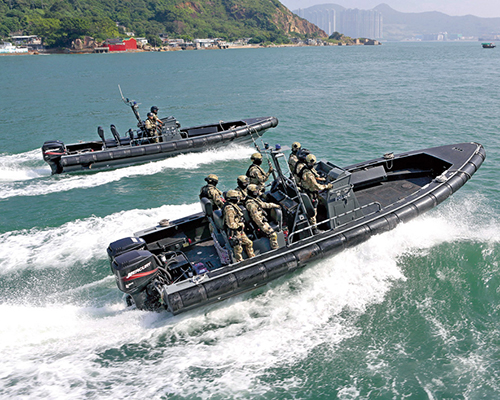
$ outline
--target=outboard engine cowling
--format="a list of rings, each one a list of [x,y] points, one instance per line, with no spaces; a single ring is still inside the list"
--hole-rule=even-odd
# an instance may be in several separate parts
[[[158,275],[158,267],[154,255],[150,252],[146,250],[134,250],[116,257],[111,264],[111,267],[115,276],[118,288],[123,292],[132,295],[140,292]]]
[[[146,243],[144,239],[136,237],[126,237],[111,243],[108,247],[107,252],[111,263],[118,256],[127,252],[134,250],[144,250],[146,247]]]
[[[66,147],[62,141],[55,140],[53,141],[47,141],[43,144],[42,149],[43,159],[51,166],[52,174],[61,173],[63,168],[60,164],[61,157],[67,153]]]
[[[66,153],[66,148],[63,142],[58,140],[53,141],[47,141],[43,144],[42,149],[43,157],[46,162],[49,162],[59,158]]]

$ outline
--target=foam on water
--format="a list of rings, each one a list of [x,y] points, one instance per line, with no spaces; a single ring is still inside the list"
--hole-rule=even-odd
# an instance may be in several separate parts
[[[253,151],[250,146],[233,145],[217,150],[209,150],[202,153],[195,153],[185,154],[159,161],[107,171],[78,175],[60,175],[24,184],[9,181],[19,181],[24,176],[32,176],[31,178],[50,175],[50,169],[42,175],[36,176],[35,170],[22,169],[12,167],[16,173],[10,175],[18,177],[15,179],[5,179],[9,182],[0,183],[0,200],[16,196],[35,196],[68,191],[75,189],[91,188],[100,186],[126,178],[141,176],[147,176],[162,172],[169,169],[196,169],[203,165],[221,161],[235,160],[248,158]],[[0,167],[5,169],[11,168],[6,160]],[[7,177],[8,171],[4,170]]]
[[[106,257],[106,249],[109,243],[120,238],[133,235],[134,232],[157,224],[162,219],[176,219],[180,217],[202,211],[198,202],[190,205],[171,206],[167,205],[154,209],[140,210],[136,209],[113,214],[103,218],[95,217],[70,222],[56,228],[35,229],[10,232],[0,235],[0,263],[2,267],[0,274],[7,274],[24,269],[65,268],[78,264],[85,264],[94,259],[102,259]]]
[[[23,153],[11,155],[0,154],[0,182],[7,182],[24,181],[42,177],[51,176],[51,169],[43,162],[40,149],[38,149]],[[0,183],[0,189],[2,189],[2,185]]]
[[[167,314],[124,310],[123,305],[112,303],[93,308],[83,308],[72,305],[58,304],[40,308],[14,304],[0,306],[3,362],[0,367],[1,391],[7,396],[25,392],[31,397],[61,397],[70,392],[76,398],[151,398],[173,395],[204,398],[249,398],[276,389],[276,382],[268,380],[274,368],[291,369],[319,346],[334,347],[345,340],[359,334],[356,325],[342,315],[346,309],[352,315],[362,315],[368,306],[382,302],[394,283],[406,279],[399,263],[401,256],[414,252],[421,254],[445,242],[466,240],[499,243],[499,223],[476,197],[447,202],[437,210],[331,258],[315,263],[304,270],[269,284],[265,290],[242,295],[218,304],[174,317]],[[108,242],[150,225],[170,215],[189,214],[197,210],[197,204],[182,206],[166,206],[152,210],[132,210],[101,219],[89,219],[68,224],[54,230],[17,232],[1,237],[2,248],[16,246],[21,251],[24,238],[32,268],[57,263],[87,262],[88,257],[105,258],[104,250]],[[281,390],[288,391],[306,384],[298,376],[288,379],[280,379]],[[21,257],[13,262],[9,254],[2,254],[1,265],[13,263],[15,268],[25,268]],[[357,392],[356,385],[341,389],[345,399]],[[83,232],[85,244],[81,244],[77,232]],[[462,364],[475,363],[473,355]],[[136,226],[139,219],[144,226]],[[40,251],[44,256],[34,257]]]

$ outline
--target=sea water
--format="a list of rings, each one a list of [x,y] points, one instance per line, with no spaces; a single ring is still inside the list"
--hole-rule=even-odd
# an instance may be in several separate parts
[[[500,364],[499,196],[500,52],[482,49],[479,43],[385,43],[381,46],[279,48],[123,54],[24,56],[0,57],[0,355],[0,398],[42,398],[295,399],[452,399],[496,398],[499,392]],[[288,145],[297,140],[319,157],[344,166],[383,155],[447,144],[474,141],[484,144],[488,158],[470,182],[435,210],[338,255],[315,263],[252,292],[177,316],[126,309],[109,268],[106,249],[109,243],[166,219],[174,219],[200,211],[197,196],[207,174],[218,174],[223,191],[236,187],[236,177],[246,172],[253,146],[232,146],[114,170],[53,176],[39,149],[45,140],[61,140],[68,143],[98,139],[97,126],[102,125],[109,138],[111,123],[123,134],[137,123],[130,109],[121,102],[118,84],[125,96],[138,102],[143,119],[153,104],[160,108],[160,116],[173,115],[185,126],[271,115],[279,118],[279,126],[264,135],[266,143]]]

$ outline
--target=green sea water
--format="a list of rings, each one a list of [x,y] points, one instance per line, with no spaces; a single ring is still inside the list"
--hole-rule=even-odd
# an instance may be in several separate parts
[[[500,394],[500,267],[500,186],[498,182],[500,157],[500,53],[495,49],[482,49],[479,43],[388,43],[381,46],[279,48],[123,54],[26,56],[0,57],[0,354],[0,398],[158,399],[495,399]],[[126,96],[138,101],[143,117],[153,104],[160,108],[160,116],[173,115],[185,126],[271,115],[279,118],[279,126],[264,135],[266,143],[288,145],[297,140],[319,157],[343,166],[393,153],[453,143],[476,141],[484,145],[488,156],[482,167],[460,191],[429,213],[332,258],[316,262],[261,289],[178,316],[126,309],[109,268],[106,252],[109,243],[167,218],[172,219],[200,211],[197,195],[207,173],[218,174],[222,190],[235,188],[237,176],[246,171],[253,148],[238,146],[108,171],[52,176],[39,150],[45,140],[58,139],[68,143],[98,139],[96,126],[102,125],[110,138],[110,123],[123,133],[137,124],[131,111],[121,101],[118,84]]]

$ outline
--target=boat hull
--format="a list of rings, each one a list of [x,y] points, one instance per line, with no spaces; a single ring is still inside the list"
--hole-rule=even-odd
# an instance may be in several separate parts
[[[81,171],[92,171],[107,168],[115,168],[159,160],[185,153],[201,152],[210,149],[220,148],[232,143],[237,144],[246,144],[262,135],[269,129],[278,126],[278,120],[274,117],[263,117],[261,118],[253,118],[233,122],[238,127],[213,133],[201,134],[191,137],[181,138],[160,143],[133,145],[122,145],[95,151],[96,146],[101,149],[103,142],[91,142],[77,145],[83,150],[75,152],[77,154],[64,154],[64,144],[59,141],[56,151],[51,145],[54,141],[46,143],[42,149],[45,161],[51,166],[52,174],[56,174]],[[200,130],[205,127],[195,127],[182,130],[186,132]],[[231,122],[224,124],[231,126]],[[216,123],[210,127],[217,127]]]
[[[167,310],[175,314],[220,301],[263,285],[281,276],[305,266],[311,262],[337,254],[348,248],[358,245],[373,236],[393,229],[401,223],[408,222],[440,204],[464,185],[480,167],[485,158],[484,148],[478,143],[463,143],[401,154],[386,158],[376,159],[344,168],[353,176],[365,176],[367,171],[379,171],[380,167],[385,166],[384,174],[393,174],[393,190],[401,183],[408,191],[405,198],[385,204],[382,196],[377,210],[362,215],[322,233],[293,242],[276,250],[262,253],[253,258],[217,269],[178,283],[167,285],[162,288],[162,298]],[[425,179],[421,171],[416,174],[409,160],[418,160],[424,167],[434,161],[433,167],[438,171]],[[159,226],[134,234],[146,242],[161,236],[163,228]],[[383,194],[385,177],[378,183],[371,182],[372,187],[365,191]],[[206,216],[201,213],[173,222],[180,226],[187,221],[202,221]],[[367,185],[368,180],[376,179],[374,172],[370,178],[357,181],[359,196],[362,200],[362,185]],[[397,180],[405,174],[412,174],[410,179]],[[418,183],[422,179],[426,180],[412,189],[410,182]],[[397,171],[391,171],[391,165],[401,165]],[[281,202],[282,207],[286,207],[285,202]]]

